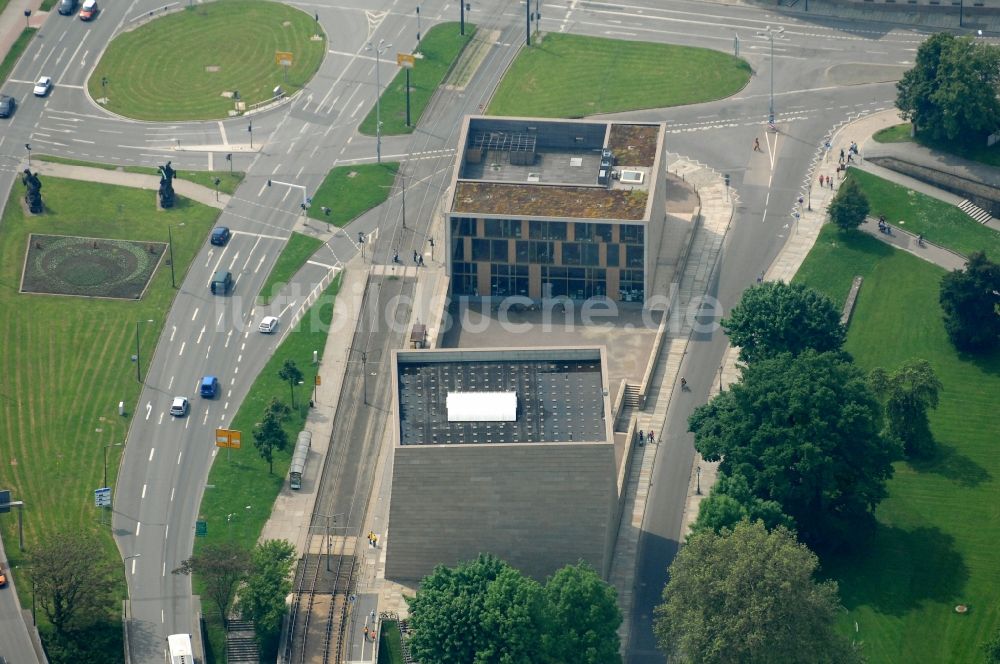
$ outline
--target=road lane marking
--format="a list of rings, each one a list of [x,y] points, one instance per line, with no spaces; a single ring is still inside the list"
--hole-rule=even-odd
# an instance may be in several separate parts
[[[155,455],[155,447],[151,447],[150,450],[148,458],[148,462],[152,461]]]
[[[177,465],[180,465],[182,459],[183,453],[182,451],[178,453],[177,461]],[[172,490],[172,496],[173,494],[173,488]]]
[[[233,330],[229,330],[227,334],[226,341],[224,345],[225,348],[228,348],[232,334]]]
[[[166,565],[164,561],[162,564],[162,569],[161,576],[164,577],[165,577],[166,571]]]
[[[183,355],[184,349],[185,351],[186,342],[182,342],[182,344],[180,350],[178,354],[179,357]]]
[[[204,426],[207,422],[208,417],[210,409],[206,409],[204,418],[203,419],[203,424]]]
[[[210,344],[207,348],[206,353],[206,358],[210,357],[211,351],[211,346]]]
[[[135,532],[136,537],[138,537],[141,531],[141,522],[137,522],[136,527],[136,534]]]
[[[241,362],[242,360],[242,354],[239,354],[238,356],[237,363]]]
[[[245,350],[246,343],[244,341],[241,345],[240,350],[241,352]]]
[[[239,254],[240,256],[239,252],[236,252],[232,259],[232,260],[229,266],[229,269],[232,270],[235,263],[238,260]]]
[[[224,405],[224,410],[227,410],[228,408],[229,403],[227,400]]]
[[[172,330],[169,341],[173,342],[177,329],[176,325],[172,326]]]
[[[162,422],[164,418],[164,413],[160,413],[157,424],[162,424]]]
[[[196,307],[192,316],[191,321],[194,321],[198,314],[200,309],[199,307]]]
[[[175,494],[175,487],[171,489],[170,502],[173,502]]]
[[[224,316],[224,312],[222,313],[221,313],[217,321],[216,326],[217,327],[221,326],[222,321]]]
[[[242,271],[246,271],[247,266],[249,263],[253,253],[257,248],[261,240],[261,236],[258,236],[255,243],[251,249],[243,266]]]
[[[132,560],[132,573],[134,576],[136,568],[137,560],[138,559],[134,558]]]
[[[141,493],[141,498],[144,499],[145,497],[147,486],[148,485],[144,484]]]
[[[146,408],[147,412],[146,417],[147,422],[149,418],[152,410],[151,402],[148,402]]]
[[[228,146],[228,140],[224,124],[222,121],[218,121],[218,125],[222,140],[222,144]]]
[[[232,393],[232,391],[231,389],[227,391],[226,397],[227,399],[231,397]]]
[[[263,255],[258,262],[258,263],[254,271],[255,275],[260,269],[265,259]]]
[[[206,330],[206,325],[205,327],[204,324],[199,333],[196,343],[199,344],[201,343],[203,336]]]
[[[167,539],[169,532],[169,524],[167,524],[165,528],[164,539],[165,540]]]

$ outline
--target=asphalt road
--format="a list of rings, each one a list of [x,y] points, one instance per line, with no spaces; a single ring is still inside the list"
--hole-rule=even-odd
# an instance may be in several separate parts
[[[266,178],[296,183],[313,192],[332,165],[374,161],[374,140],[354,130],[374,101],[374,58],[363,45],[383,38],[401,52],[415,44],[415,15],[397,2],[300,5],[317,13],[328,36],[328,55],[315,79],[294,102],[253,117],[254,152],[249,149],[248,119],[166,124],[137,122],[108,115],[85,95],[83,86],[105,43],[130,20],[162,4],[135,0],[127,8],[107,3],[97,21],[86,23],[52,14],[3,89],[19,99],[19,109],[0,139],[0,190],[7,191],[26,158],[25,142],[50,154],[123,164],[159,165],[170,158],[177,169],[223,168],[222,154],[233,153],[235,167],[249,174],[218,222],[236,230],[227,248],[205,246],[195,260],[166,319],[143,389],[116,488],[114,527],[130,589],[130,637],[135,661],[162,662],[165,635],[195,630],[189,578],[169,574],[191,552],[194,519],[214,452],[213,429],[226,423],[282,336],[262,336],[253,331],[261,316],[274,312],[287,324],[309,292],[336,266],[359,251],[352,238],[379,227],[376,262],[423,249],[431,213],[448,180],[459,116],[479,111],[522,39],[524,14],[519,4],[477,1],[468,19],[502,34],[466,90],[439,92],[417,133],[383,139],[382,158],[403,161],[408,180],[408,230],[403,231],[399,195],[376,213],[365,215],[332,241],[315,260],[331,267],[313,266],[299,275],[286,296],[265,311],[254,307],[254,298],[295,222],[300,191],[282,186],[265,187]],[[765,9],[672,0],[643,0],[621,5],[572,1],[544,4],[542,30],[732,49],[737,34],[741,53],[757,72],[746,89],[730,99],[692,107],[627,115],[668,121],[668,148],[730,174],[739,205],[712,291],[727,308],[776,254],[787,235],[792,208],[825,133],[854,114],[892,104],[891,78],[895,67],[910,64],[923,33],[822,19],[814,22],[774,15]],[[663,661],[654,648],[648,621],[677,543],[688,470],[693,455],[685,421],[693,406],[703,401],[721,358],[724,339],[717,333],[693,339],[683,370],[692,388],[687,401],[672,405],[657,460],[650,505],[640,546],[640,579],[631,662]],[[771,42],[757,34],[767,27],[785,29],[774,41],[774,103],[780,132],[765,156],[749,149],[768,118]],[[233,296],[212,297],[206,284],[217,265],[232,269],[237,281]],[[441,1],[421,4],[422,31],[440,20],[455,20],[458,6]],[[209,372],[221,377],[224,391],[217,401],[202,401],[195,392],[198,379]],[[189,417],[175,420],[165,413],[172,397],[183,393],[193,401]],[[31,82],[43,73],[54,77],[56,87],[46,100],[31,97]],[[396,68],[384,59],[380,75],[386,83]],[[371,343],[386,348],[386,338]]]

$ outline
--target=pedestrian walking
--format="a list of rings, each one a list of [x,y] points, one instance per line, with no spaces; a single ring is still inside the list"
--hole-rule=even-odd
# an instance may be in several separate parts
[[[638,433],[639,441],[643,441],[644,439],[644,431],[640,429]]]
[[[824,175],[821,174],[819,177],[819,183],[820,187],[823,187],[825,180]]]
[[[839,160],[842,164],[843,163],[845,159],[845,150],[841,147],[839,154]]]
[[[394,252],[393,261],[394,264],[401,262],[399,260],[398,250]]]
[[[418,257],[418,266],[423,267],[424,265],[424,260],[422,255],[421,255],[419,256]]]
[[[834,188],[833,182],[833,178],[832,177],[828,177],[827,179],[827,183],[828,183],[830,189],[833,190]]]
[[[754,138],[754,143],[753,150],[757,152],[762,152],[759,142],[759,138]]]
[[[654,443],[654,433],[651,429],[648,433],[648,440],[650,444]]]
[[[364,628],[364,635],[365,641],[367,641],[369,636],[369,629],[366,625]]]

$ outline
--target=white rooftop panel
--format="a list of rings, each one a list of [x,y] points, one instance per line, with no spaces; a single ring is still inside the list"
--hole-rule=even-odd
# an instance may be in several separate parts
[[[481,422],[498,421],[511,422],[516,421],[517,403],[517,392],[448,392],[446,402],[448,422]]]

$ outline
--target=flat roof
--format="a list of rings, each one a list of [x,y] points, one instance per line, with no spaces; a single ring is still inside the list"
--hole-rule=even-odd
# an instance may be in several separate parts
[[[631,191],[624,189],[608,189],[601,187],[584,187],[459,181],[456,186],[452,212],[470,214],[486,212],[497,215],[515,215],[641,221],[645,219],[648,196],[645,191]]]
[[[467,116],[461,130],[453,177],[453,192],[449,213],[457,215],[484,215],[622,221],[646,221],[650,212],[650,196],[657,196],[659,184],[654,171],[660,155],[664,132],[663,123],[622,123],[603,121],[504,117]],[[623,172],[633,174],[631,180],[621,177]]]
[[[606,392],[600,351],[594,348],[590,354],[580,353],[576,357],[566,352],[552,352],[550,358],[544,359],[545,352],[500,351],[484,354],[478,351],[410,351],[396,353],[397,396],[401,445],[591,442],[608,442],[605,415]],[[456,420],[451,417],[452,400],[457,394],[464,395],[472,421]],[[484,400],[491,400],[500,413],[488,413]],[[492,419],[495,414],[514,414],[513,419]],[[509,395],[499,400],[497,393]]]

